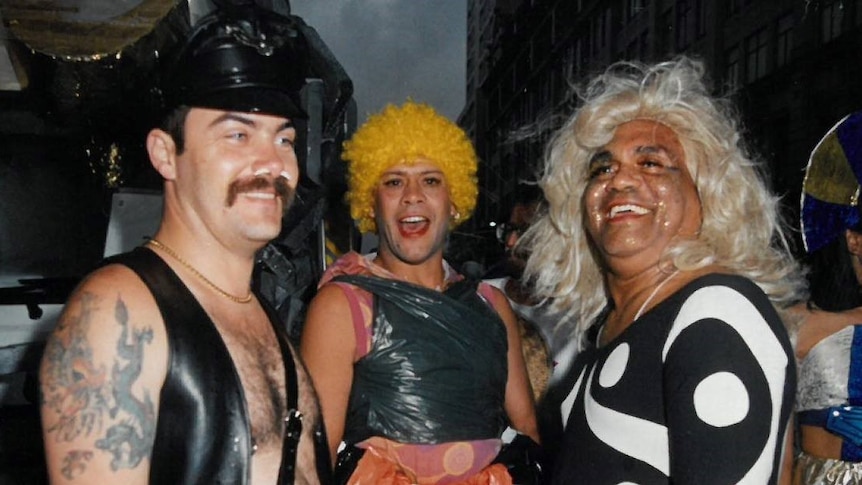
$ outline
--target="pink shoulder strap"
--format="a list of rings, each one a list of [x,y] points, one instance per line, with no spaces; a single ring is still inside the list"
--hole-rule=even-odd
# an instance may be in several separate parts
[[[360,299],[366,299],[365,304],[370,307],[370,297],[363,298],[362,290],[351,284],[337,281],[330,282],[337,285],[343,292],[348,301],[350,309],[356,343],[355,352],[356,359],[363,357],[369,351],[370,339],[370,325],[366,322],[362,309],[362,303]]]
[[[494,298],[493,294],[494,288],[493,286],[489,284],[484,282],[480,282],[478,286],[477,291],[479,295],[483,297],[492,309],[494,308],[493,304]]]

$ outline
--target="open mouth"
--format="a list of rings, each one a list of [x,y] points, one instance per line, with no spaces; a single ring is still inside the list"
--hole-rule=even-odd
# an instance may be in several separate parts
[[[608,217],[612,219],[619,216],[624,215],[630,214],[637,215],[642,215],[647,214],[649,210],[637,205],[631,204],[624,204],[612,207],[609,212]]]
[[[401,219],[399,222],[403,224],[416,224],[426,222],[428,221],[428,219],[424,217],[418,216],[409,216],[411,217],[406,217]]]
[[[407,234],[411,234],[422,233],[428,226],[430,222],[428,218],[421,216],[410,216],[399,219],[399,226],[402,233]]]

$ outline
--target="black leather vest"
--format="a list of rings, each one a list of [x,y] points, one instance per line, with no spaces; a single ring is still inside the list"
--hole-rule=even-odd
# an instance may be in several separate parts
[[[188,289],[164,261],[147,248],[138,248],[131,252],[109,258],[105,264],[115,263],[127,266],[138,274],[153,294],[164,320],[169,348],[169,365],[164,385],[161,390],[158,421],[151,459],[150,484],[220,484],[243,485],[249,482],[251,458],[251,433],[240,379],[224,343],[214,324]],[[291,390],[291,376],[295,387],[295,371],[284,332],[268,312],[281,348],[286,370],[294,372],[287,380],[288,392],[296,396],[296,389]],[[293,456],[288,464],[292,468]]]

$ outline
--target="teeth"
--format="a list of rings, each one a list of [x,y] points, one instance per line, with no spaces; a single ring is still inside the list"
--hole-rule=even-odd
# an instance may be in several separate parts
[[[615,206],[610,210],[609,217],[612,218],[621,213],[627,212],[631,212],[640,215],[647,214],[648,210],[642,207],[636,205],[630,204],[621,205]]]
[[[275,198],[275,194],[271,193],[251,192],[250,192],[243,194],[247,197],[251,198],[267,200],[271,200]]]
[[[407,217],[402,219],[401,222],[404,223],[408,223],[421,222],[425,221],[425,218],[420,216],[410,216],[412,217]]]
[[[268,169],[262,168],[255,171],[253,175],[256,177],[263,175],[267,175],[271,173],[270,172]]]
[[[292,181],[292,178],[288,171],[282,171],[279,175],[288,181]]]

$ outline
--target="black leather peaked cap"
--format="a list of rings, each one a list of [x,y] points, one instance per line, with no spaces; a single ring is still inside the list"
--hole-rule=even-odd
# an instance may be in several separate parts
[[[307,117],[301,106],[299,92],[305,82],[307,61],[307,47],[295,20],[252,4],[215,10],[197,24],[171,63],[162,85],[166,113],[182,105],[231,111],[272,114],[294,119]]]

